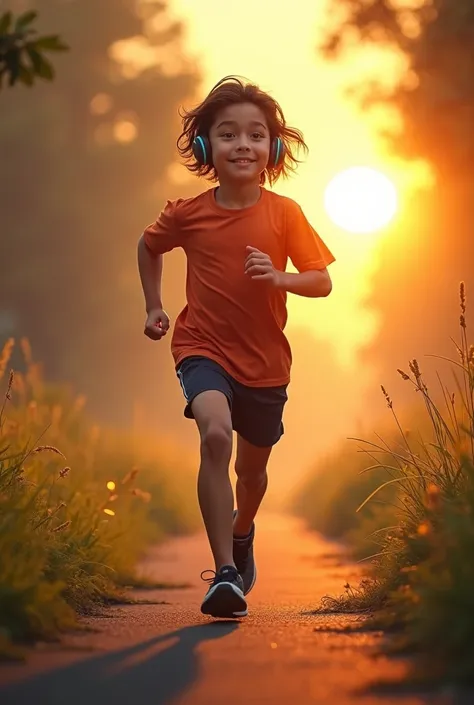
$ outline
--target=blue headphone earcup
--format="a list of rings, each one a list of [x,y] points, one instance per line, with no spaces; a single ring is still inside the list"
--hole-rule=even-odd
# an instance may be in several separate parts
[[[286,152],[285,145],[280,137],[276,137],[272,140],[271,151],[270,149],[269,168],[276,168],[282,165],[284,161]]]
[[[207,137],[201,135],[197,135],[194,139],[192,145],[192,149],[194,156],[199,164],[202,166],[208,165],[212,165],[212,155],[211,146],[209,141]]]

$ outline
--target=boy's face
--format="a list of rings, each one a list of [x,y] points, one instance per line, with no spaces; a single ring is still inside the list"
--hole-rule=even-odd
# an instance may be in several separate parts
[[[251,182],[259,182],[260,175],[268,164],[270,149],[270,134],[264,114],[259,107],[252,103],[244,103],[228,106],[219,111],[211,128],[209,136],[211,144],[213,160],[220,181]]]

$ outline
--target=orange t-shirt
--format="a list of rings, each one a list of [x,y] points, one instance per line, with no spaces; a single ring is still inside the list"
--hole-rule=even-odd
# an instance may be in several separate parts
[[[279,386],[289,383],[292,358],[289,344],[283,332],[287,320],[286,291],[274,289],[245,275],[246,246],[250,245],[269,255],[275,268],[284,272],[289,257],[299,272],[324,268],[336,259],[309,223],[298,204],[291,199],[261,188],[261,197],[255,205],[241,209],[225,209],[215,201],[215,187],[195,197],[168,201],[157,220],[144,231],[145,244],[156,254],[162,254],[176,247],[182,247],[187,257],[186,305],[177,318],[172,338],[171,349],[176,366],[185,358],[192,355],[203,355],[217,362],[237,381],[251,387]]]

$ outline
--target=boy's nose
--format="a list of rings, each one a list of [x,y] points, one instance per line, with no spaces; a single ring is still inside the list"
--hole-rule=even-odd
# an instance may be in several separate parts
[[[237,149],[240,151],[249,151],[250,149],[246,138],[245,137],[240,139]]]

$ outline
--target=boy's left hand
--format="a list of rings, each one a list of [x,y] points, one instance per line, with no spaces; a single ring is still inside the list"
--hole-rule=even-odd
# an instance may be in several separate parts
[[[274,268],[270,256],[266,254],[254,247],[246,246],[247,256],[244,269],[245,273],[255,280],[262,281],[267,281],[275,287],[278,287],[282,273]]]

